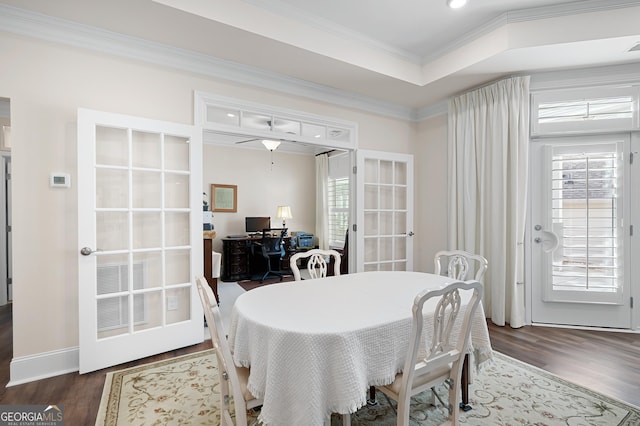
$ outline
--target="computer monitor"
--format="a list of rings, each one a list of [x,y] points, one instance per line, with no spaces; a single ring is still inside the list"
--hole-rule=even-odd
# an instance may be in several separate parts
[[[265,229],[271,228],[270,221],[270,217],[245,217],[245,231],[248,233],[252,233],[261,232]]]

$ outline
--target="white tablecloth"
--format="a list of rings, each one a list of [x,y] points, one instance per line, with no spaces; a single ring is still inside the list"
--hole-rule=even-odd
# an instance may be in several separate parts
[[[229,340],[236,365],[251,367],[248,388],[256,397],[265,398],[259,419],[268,425],[321,425],[332,412],[343,413],[354,412],[365,404],[369,386],[391,383],[404,364],[411,328],[411,309],[415,296],[424,289],[441,287],[452,279],[431,274],[412,272],[367,272],[320,279],[269,285],[245,293],[238,298],[232,311]],[[480,305],[474,318],[472,340],[477,364],[491,358],[491,346],[484,314]],[[425,332],[430,333],[433,327],[425,324]]]

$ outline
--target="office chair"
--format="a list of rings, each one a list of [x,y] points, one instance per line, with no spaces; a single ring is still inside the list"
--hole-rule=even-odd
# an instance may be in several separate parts
[[[260,242],[260,246],[263,257],[265,259],[267,270],[260,279],[261,284],[268,276],[280,277],[281,282],[283,278],[283,274],[280,270],[280,261],[284,258],[285,254],[283,239],[287,232],[287,228],[279,228],[263,229],[262,238]],[[272,261],[277,258],[278,266],[277,270],[272,270]],[[275,231],[280,231],[276,236],[272,236],[271,231]]]

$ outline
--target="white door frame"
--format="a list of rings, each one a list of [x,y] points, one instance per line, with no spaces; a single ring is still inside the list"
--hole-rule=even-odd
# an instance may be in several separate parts
[[[9,227],[7,212],[11,212],[11,202],[10,193],[8,194],[5,187],[11,183],[8,177],[8,164],[11,160],[11,156],[10,152],[2,152],[0,162],[0,174],[2,177],[2,185],[0,185],[0,223],[4,229],[0,233],[0,251],[3,255],[0,261],[0,306],[7,304],[10,300],[8,279],[10,270],[11,254],[12,246],[7,236],[9,231],[5,226]]]

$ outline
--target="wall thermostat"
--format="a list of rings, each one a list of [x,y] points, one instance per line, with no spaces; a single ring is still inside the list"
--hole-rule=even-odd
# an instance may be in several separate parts
[[[69,174],[59,173],[52,173],[50,176],[50,187],[58,187],[69,188],[70,186],[70,176]]]

